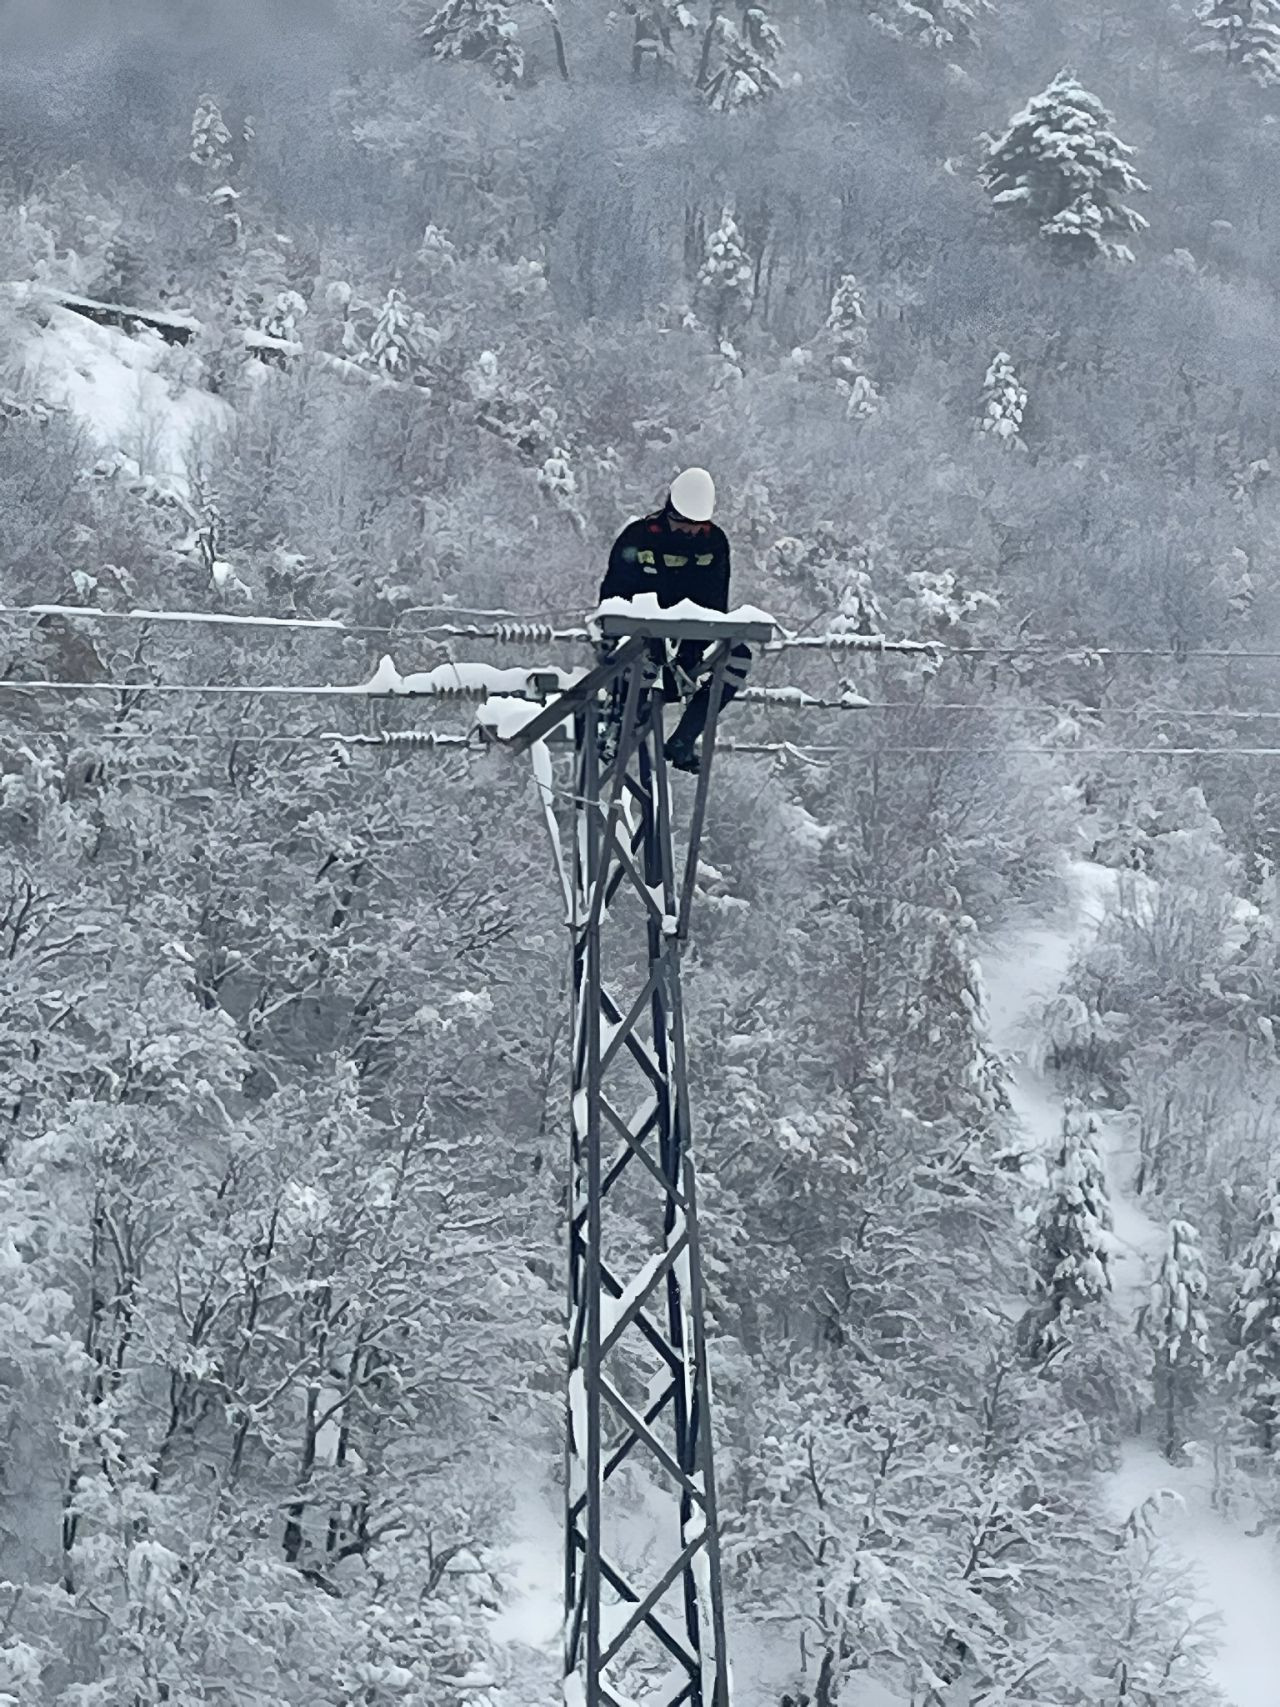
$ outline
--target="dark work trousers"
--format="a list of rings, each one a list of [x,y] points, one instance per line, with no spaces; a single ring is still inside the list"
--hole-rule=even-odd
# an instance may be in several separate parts
[[[710,711],[713,672],[708,669],[688,702],[670,741],[673,746],[691,747],[703,733]],[[742,688],[750,669],[753,654],[747,645],[739,643],[731,647],[724,671],[721,704],[721,710]],[[681,698],[676,678],[666,661],[666,650],[662,642],[654,642],[645,660],[655,682],[662,675],[661,699],[669,704]],[[687,677],[697,677],[703,670],[704,645],[698,642],[684,642],[678,651],[676,662]],[[607,721],[617,727],[622,723],[625,699],[625,679],[617,679],[613,686]]]
[[[700,685],[688,702],[671,739],[672,747],[690,749],[704,731],[710,712],[714,672],[709,670],[704,674]],[[735,697],[742,687],[750,670],[752,655],[748,645],[739,643],[732,646],[724,669],[721,702],[721,709]],[[701,661],[689,673],[694,675]],[[682,667],[688,667],[681,659]]]

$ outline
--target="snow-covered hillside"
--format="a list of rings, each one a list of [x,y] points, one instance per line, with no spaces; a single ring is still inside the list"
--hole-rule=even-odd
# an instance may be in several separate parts
[[[1273,1536],[1251,1531],[1247,1506],[1226,1517],[1212,1505],[1212,1467],[1206,1464],[1172,1465],[1148,1442],[1134,1439],[1125,1446],[1120,1466],[1104,1479],[1104,1497],[1119,1521],[1165,1489],[1177,1497],[1160,1503],[1156,1531],[1193,1574],[1199,1608],[1218,1634],[1212,1674],[1232,1707],[1275,1707],[1280,1695],[1280,1555]],[[1076,861],[1066,868],[1066,899],[1058,916],[1048,922],[1028,922],[999,940],[988,960],[988,1007],[994,1043],[1012,1068],[1011,1101],[1021,1128],[1043,1153],[1059,1142],[1064,1105],[1050,1075],[1037,1069],[1037,1031],[1043,1005],[1060,990],[1075,955],[1087,948],[1116,893],[1116,871]],[[1124,1327],[1131,1327],[1145,1299],[1164,1245],[1165,1231],[1147,1214],[1133,1192],[1134,1158],[1122,1124],[1096,1111],[1099,1146],[1106,1164],[1113,1217],[1113,1308]]]
[[[98,323],[67,308],[47,302],[39,310],[43,325],[31,320],[20,320],[15,354],[33,391],[45,402],[68,406],[100,451],[125,457],[139,475],[181,493],[187,489],[189,459],[203,437],[227,423],[229,407],[201,388],[177,382],[163,370],[175,353],[156,332],[145,328],[133,333]]]

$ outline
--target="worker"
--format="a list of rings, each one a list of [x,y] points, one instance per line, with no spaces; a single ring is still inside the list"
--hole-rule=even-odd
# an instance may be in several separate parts
[[[628,523],[614,543],[600,591],[601,600],[653,593],[661,609],[687,601],[706,610],[723,613],[729,611],[730,551],[727,535],[712,521],[716,496],[713,478],[705,469],[693,467],[678,474],[661,509]],[[675,731],[665,744],[665,756],[672,767],[696,774],[700,767],[697,745],[710,713],[712,674],[706,661],[709,649],[703,641],[682,641],[670,666],[661,643],[654,649],[664,668],[663,699],[679,698],[682,684],[693,689]],[[735,643],[730,649],[723,677],[722,706],[735,696],[746,679],[752,656],[746,644]],[[620,696],[615,694],[613,710],[609,758],[616,746]]]

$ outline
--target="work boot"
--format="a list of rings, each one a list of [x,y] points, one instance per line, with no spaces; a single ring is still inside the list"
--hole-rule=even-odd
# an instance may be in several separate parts
[[[696,775],[700,772],[700,758],[694,743],[682,741],[674,737],[665,744],[664,752],[667,763],[674,769]]]

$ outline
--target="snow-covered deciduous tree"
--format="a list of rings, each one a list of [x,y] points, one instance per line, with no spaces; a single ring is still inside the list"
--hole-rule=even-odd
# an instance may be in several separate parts
[[[1195,12],[1196,28],[1192,46],[1194,51],[1220,57],[1225,64],[1238,68],[1264,87],[1280,83],[1280,0],[1200,0]]]
[[[1207,1309],[1208,1287],[1197,1228],[1184,1220],[1170,1222],[1167,1245],[1138,1326],[1152,1350],[1154,1393],[1161,1451],[1173,1462],[1182,1454],[1189,1422],[1211,1366]]]
[[[696,281],[694,303],[698,314],[711,329],[717,341],[732,334],[750,314],[754,293],[754,267],[746,249],[743,235],[730,208],[724,207],[718,225],[708,238],[704,257]]]
[[[1235,1349],[1230,1373],[1256,1450],[1269,1459],[1280,1445],[1280,1181],[1273,1181],[1263,1196],[1231,1306],[1230,1333]]]
[[[994,594],[972,584],[966,572],[968,565],[954,566],[945,563],[938,567],[912,571],[905,577],[914,603],[914,622],[926,633],[954,634],[959,628],[998,614],[999,602]]]
[[[703,92],[708,104],[718,111],[732,112],[757,104],[783,87],[776,67],[783,49],[782,37],[762,4],[744,3],[739,24],[715,8],[703,49]]]
[[[1161,1492],[1150,1495],[1128,1516],[1115,1542],[1115,1569],[1109,1573],[1099,1608],[1098,1643],[1090,1657],[1089,1676],[1097,1677],[1100,1689],[1084,1698],[1099,1706],[1131,1702],[1136,1707],[1198,1707],[1207,1700],[1216,1700],[1210,1665],[1215,1643],[1214,1620],[1198,1609],[1186,1566],[1173,1559],[1159,1535],[1161,1512],[1177,1496]]]
[[[1147,221],[1122,199],[1147,188],[1129,163],[1133,150],[1116,135],[1110,113],[1070,72],[1063,71],[1011,121],[1002,136],[984,139],[988,150],[981,177],[995,207],[1032,225],[1065,259],[1134,259],[1125,238],[1146,228]]]
[[[1097,1125],[1075,1098],[1065,1103],[1060,1146],[1053,1163],[1045,1199],[1034,1230],[1031,1253],[1039,1301],[1024,1324],[1025,1343],[1030,1357],[1044,1360],[1070,1338],[1072,1318],[1085,1314],[1103,1301],[1111,1290],[1112,1214],[1104,1167],[1096,1145]]]
[[[569,518],[576,531],[585,535],[587,524],[580,507],[579,486],[567,450],[562,446],[555,446],[538,471],[538,486]]]
[[[872,581],[870,552],[829,523],[821,523],[806,537],[785,536],[774,543],[770,558],[787,585],[798,584],[820,600],[822,608],[831,612],[826,625],[833,631],[868,635],[885,632],[885,619]]]
[[[982,406],[978,422],[980,431],[1007,446],[1025,447],[1022,431],[1028,399],[1028,395],[1007,352],[997,351],[989,366],[983,383]]]
[[[508,373],[493,351],[483,350],[463,374],[465,386],[475,406],[475,419],[483,429],[519,451],[524,458],[542,469],[549,459],[565,455],[564,435],[558,413],[550,404],[540,403],[531,391]]]
[[[648,68],[662,70],[674,67],[679,40],[692,34],[698,21],[694,7],[685,0],[625,0],[621,13],[632,21],[632,71],[637,77]]]

